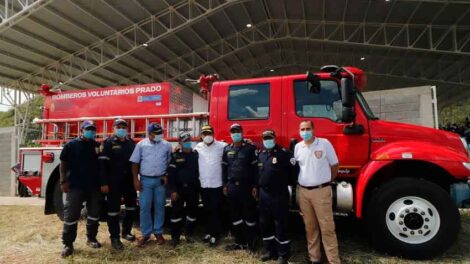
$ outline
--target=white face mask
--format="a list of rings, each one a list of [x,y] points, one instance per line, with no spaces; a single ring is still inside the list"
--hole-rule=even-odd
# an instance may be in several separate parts
[[[203,139],[203,142],[206,144],[211,144],[214,140],[213,136],[207,135],[209,136],[205,136]]]

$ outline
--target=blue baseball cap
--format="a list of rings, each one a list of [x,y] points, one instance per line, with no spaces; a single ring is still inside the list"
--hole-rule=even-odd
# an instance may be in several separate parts
[[[160,124],[156,123],[150,123],[147,128],[147,129],[149,133],[162,134],[163,132],[163,130]]]
[[[81,125],[81,129],[86,129],[92,127],[96,129],[96,124],[91,120],[86,120],[84,121],[83,121]]]

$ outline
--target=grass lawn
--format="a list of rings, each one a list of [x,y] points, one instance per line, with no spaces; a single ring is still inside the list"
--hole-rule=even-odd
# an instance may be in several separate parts
[[[262,263],[258,261],[260,253],[254,255],[246,252],[225,252],[222,245],[212,250],[200,242],[190,245],[183,242],[175,250],[168,245],[157,246],[154,241],[142,249],[123,240],[126,248],[123,252],[115,252],[110,247],[106,223],[101,223],[98,240],[103,243],[103,248],[97,250],[89,248],[85,245],[85,223],[80,221],[78,236],[75,245],[75,255],[65,260],[60,259],[62,222],[54,215],[44,216],[42,206],[0,206],[0,263],[152,263],[234,263],[239,264]],[[457,242],[443,255],[431,261],[411,261],[385,255],[374,250],[367,240],[360,222],[347,218],[337,218],[337,229],[341,259],[345,263],[470,263],[470,211],[462,212],[462,228]],[[291,235],[293,242],[291,263],[305,263],[306,246],[300,217],[296,217],[291,223],[293,231]],[[226,238],[221,244],[230,243],[230,238]],[[196,235],[202,235],[201,229]],[[169,239],[168,234],[164,237]]]

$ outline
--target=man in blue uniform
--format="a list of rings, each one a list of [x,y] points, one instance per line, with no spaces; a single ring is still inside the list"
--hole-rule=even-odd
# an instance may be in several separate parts
[[[160,124],[156,123],[151,123],[148,127],[148,137],[139,142],[136,146],[129,160],[132,162],[132,171],[135,189],[140,191],[139,201],[140,207],[140,225],[142,237],[137,244],[139,246],[144,246],[150,238],[152,233],[155,235],[157,244],[161,245],[165,243],[163,235],[164,214],[165,210],[166,194],[165,186],[167,181],[167,169],[171,159],[172,147],[170,143],[163,139],[163,130]],[[154,205],[154,216],[152,221],[151,209]]]
[[[173,154],[168,171],[168,189],[171,195],[171,219],[170,217],[171,226],[172,246],[176,247],[180,240],[181,230],[185,218],[185,238],[188,243],[194,243],[192,236],[195,224],[199,199],[199,190],[200,186],[199,179],[198,154],[192,150],[191,135],[187,132],[182,132],[179,136],[180,149]]]
[[[263,243],[266,251],[261,258],[262,262],[278,258],[278,263],[281,264],[287,263],[290,251],[289,246],[290,241],[286,236],[288,215],[289,199],[288,185],[293,185],[295,176],[295,161],[289,152],[276,144],[275,137],[275,132],[272,130],[267,130],[262,133],[264,149],[258,154],[258,176],[260,208],[260,226],[263,239]]]
[[[230,251],[249,248],[254,251],[256,228],[256,203],[255,199],[257,192],[255,178],[257,167],[257,160],[254,146],[243,141],[243,130],[240,124],[233,124],[230,128],[231,137],[233,143],[225,147],[222,160],[223,170],[224,193],[228,198],[231,213],[232,227],[232,234],[235,240],[233,244],[227,245],[225,249]]]
[[[87,235],[87,245],[93,248],[100,248],[101,244],[96,239],[99,224],[100,208],[102,197],[100,190],[99,166],[98,161],[99,144],[94,140],[96,133],[96,127],[93,121],[87,120],[81,124],[81,136],[69,142],[64,146],[60,155],[60,182],[61,190],[65,193],[64,212],[64,222],[62,238],[64,246],[61,256],[66,257],[72,255],[74,251],[73,242],[75,241],[77,233],[77,224],[80,216],[83,203],[86,202],[87,213],[88,212],[86,229]]]
[[[101,191],[107,196],[107,205],[108,215],[107,220],[111,241],[112,247],[117,250],[122,250],[124,247],[120,239],[120,231],[119,220],[121,204],[121,198],[124,198],[126,213],[122,225],[122,237],[129,241],[135,241],[135,236],[131,233],[134,216],[137,208],[136,203],[137,195],[133,185],[133,178],[131,168],[131,163],[129,159],[135,147],[134,141],[127,137],[127,122],[122,119],[116,119],[113,124],[114,130],[114,135],[103,142],[100,148],[101,152],[99,157],[100,163]]]

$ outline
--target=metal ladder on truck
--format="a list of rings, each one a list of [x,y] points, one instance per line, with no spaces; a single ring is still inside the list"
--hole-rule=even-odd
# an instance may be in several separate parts
[[[35,141],[43,146],[61,146],[73,138],[80,136],[80,125],[85,120],[91,120],[95,122],[97,126],[97,134],[96,141],[102,141],[113,134],[112,125],[115,119],[120,118],[125,120],[129,123],[128,132],[129,137],[138,141],[148,136],[147,127],[151,122],[155,122],[160,123],[164,131],[164,138],[169,141],[173,142],[177,141],[178,134],[184,130],[192,134],[193,141],[197,141],[202,126],[208,123],[209,114],[204,111],[199,113],[172,114],[158,115],[126,116],[92,117],[66,118],[62,119],[41,119],[34,121],[42,126],[42,134],[40,139]]]

